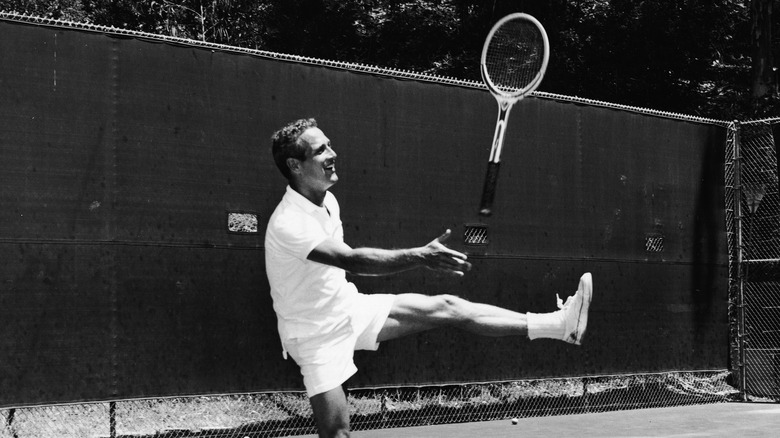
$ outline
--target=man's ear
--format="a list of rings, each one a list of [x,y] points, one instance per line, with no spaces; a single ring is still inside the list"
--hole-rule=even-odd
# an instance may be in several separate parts
[[[292,173],[297,173],[300,168],[300,164],[301,164],[300,160],[293,158],[286,158],[286,163],[288,167]]]

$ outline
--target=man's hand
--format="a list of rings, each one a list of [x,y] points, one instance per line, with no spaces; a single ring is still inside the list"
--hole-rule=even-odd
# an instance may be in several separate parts
[[[462,276],[471,269],[471,265],[467,260],[467,255],[450,249],[443,244],[451,235],[451,230],[447,229],[443,234],[426,245],[421,248],[426,267],[433,270],[453,275]]]

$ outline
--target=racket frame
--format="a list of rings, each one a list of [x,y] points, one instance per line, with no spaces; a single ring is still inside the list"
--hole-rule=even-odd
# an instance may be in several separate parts
[[[480,72],[483,80],[489,91],[496,99],[498,106],[498,113],[488,164],[479,213],[483,216],[490,216],[492,212],[492,206],[495,195],[501,156],[508,119],[513,105],[535,90],[543,79],[549,60],[549,41],[546,31],[540,22],[532,16],[524,13],[514,13],[504,17],[492,27],[484,43],[480,63]],[[526,87],[511,92],[502,90],[494,84],[487,72],[486,61],[488,49],[495,34],[507,21],[521,19],[529,21],[539,29],[544,45],[542,64],[539,71]]]

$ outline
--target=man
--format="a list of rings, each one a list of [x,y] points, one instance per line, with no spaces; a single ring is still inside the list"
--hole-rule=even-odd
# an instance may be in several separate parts
[[[336,163],[337,156],[329,140],[313,119],[302,119],[291,123],[274,133],[272,151],[276,164],[289,183],[285,195],[270,218],[265,238],[266,266],[285,357],[289,353],[300,367],[321,437],[349,437],[348,405],[342,384],[357,371],[353,361],[353,352],[359,349],[376,350],[381,342],[441,326],[453,326],[487,336],[527,335],[530,339],[553,338],[579,345],[585,332],[592,289],[591,274],[582,275],[577,293],[555,312],[544,314],[520,313],[489,305],[470,302],[451,295],[430,296],[410,293],[395,295],[359,293],[354,284],[346,280],[346,272],[358,275],[386,275],[421,267],[459,276],[472,269],[465,254],[447,248],[444,243],[450,236],[449,230],[425,246],[405,249],[352,248],[344,242],[339,206],[329,188],[337,182]]]

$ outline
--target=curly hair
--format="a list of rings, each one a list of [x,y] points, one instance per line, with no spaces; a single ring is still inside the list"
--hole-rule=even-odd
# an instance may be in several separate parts
[[[299,141],[301,134],[308,129],[313,127],[317,127],[317,121],[313,118],[306,118],[297,120],[289,123],[272,134],[272,152],[274,161],[281,172],[288,180],[291,178],[291,173],[287,163],[287,158],[295,158],[301,161],[305,160],[306,149]]]

